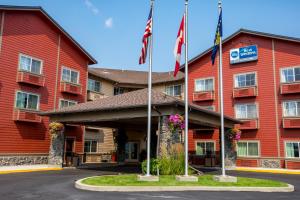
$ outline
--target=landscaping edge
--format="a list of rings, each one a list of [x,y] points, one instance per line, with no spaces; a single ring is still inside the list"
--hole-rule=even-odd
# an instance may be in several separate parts
[[[84,180],[92,177],[89,177],[75,181],[75,188],[83,190],[93,191],[106,192],[151,192],[174,191],[225,191],[248,192],[293,192],[294,190],[294,186],[289,184],[288,185],[287,187],[241,187],[223,186],[225,187],[217,186],[150,186],[152,187],[146,186],[95,186],[84,184],[81,182]]]

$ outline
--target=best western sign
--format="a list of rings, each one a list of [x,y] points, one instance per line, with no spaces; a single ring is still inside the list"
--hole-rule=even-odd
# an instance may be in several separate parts
[[[248,46],[235,49],[231,49],[230,52],[230,64],[242,63],[243,62],[253,61],[258,59],[258,53],[257,46],[255,45],[250,45],[252,46]]]

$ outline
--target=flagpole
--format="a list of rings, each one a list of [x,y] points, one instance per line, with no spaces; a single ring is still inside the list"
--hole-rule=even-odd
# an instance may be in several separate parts
[[[185,40],[185,94],[185,131],[184,129],[185,137],[185,176],[188,176],[188,0],[185,0]]]
[[[221,143],[222,169],[222,176],[226,176],[225,171],[225,146],[224,127],[224,109],[223,90],[223,74],[222,55],[222,34],[220,34],[219,45],[219,84],[220,106],[221,127]],[[221,0],[219,0],[218,4],[219,14],[220,15],[222,9],[222,5]]]
[[[148,115],[147,132],[147,169],[146,176],[151,176],[150,171],[150,149],[151,131],[151,105],[152,87],[152,59],[153,41],[153,10],[154,0],[151,0],[152,24],[152,28],[151,26],[152,32],[150,39],[149,59],[149,63],[148,80]]]

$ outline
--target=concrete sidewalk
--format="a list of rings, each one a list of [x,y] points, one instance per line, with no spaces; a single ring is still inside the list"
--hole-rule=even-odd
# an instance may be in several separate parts
[[[234,169],[230,169],[232,170],[241,171],[250,172],[267,173],[284,174],[291,174],[300,175],[300,170],[284,169],[280,169],[264,168],[260,168],[244,167],[237,167]]]
[[[60,166],[56,165],[26,165],[22,166],[6,166],[0,167],[0,174],[5,174],[27,172],[45,171],[49,171],[60,170],[64,169]]]

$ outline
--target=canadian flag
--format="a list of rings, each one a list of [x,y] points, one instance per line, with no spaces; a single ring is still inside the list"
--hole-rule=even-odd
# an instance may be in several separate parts
[[[175,78],[180,68],[180,64],[181,56],[182,45],[185,44],[185,14],[182,19],[178,33],[174,50],[174,54],[176,61],[174,73],[174,76]]]

